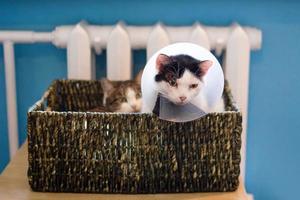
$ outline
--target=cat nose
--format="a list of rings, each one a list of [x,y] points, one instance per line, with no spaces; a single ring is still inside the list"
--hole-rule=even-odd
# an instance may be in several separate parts
[[[188,97],[183,96],[180,96],[179,98],[182,102]]]
[[[135,110],[137,109],[137,106],[135,105],[130,106]]]

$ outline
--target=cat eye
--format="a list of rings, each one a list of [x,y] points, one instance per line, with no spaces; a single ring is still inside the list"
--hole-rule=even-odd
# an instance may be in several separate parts
[[[194,89],[198,87],[198,84],[192,84],[188,87],[191,89]]]
[[[168,82],[170,83],[169,84],[173,87],[177,87],[177,85],[176,81],[172,80]]]
[[[114,98],[111,102],[111,104],[119,103],[124,102],[126,102],[128,100],[124,97],[116,97],[118,98]]]
[[[112,100],[111,100],[110,104],[118,103],[119,99],[120,98],[116,98]]]
[[[141,93],[139,91],[136,95],[136,98],[141,98]]]

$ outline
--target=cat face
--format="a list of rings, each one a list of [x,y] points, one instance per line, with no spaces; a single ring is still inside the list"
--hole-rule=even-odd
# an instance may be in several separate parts
[[[141,90],[139,82],[137,80],[119,81],[111,81],[107,79],[102,79],[101,82],[104,93],[103,101],[103,105],[108,108],[109,111],[114,112],[139,112],[141,109],[142,100],[141,99]]]
[[[172,102],[178,105],[183,105],[189,102],[198,95],[204,83],[202,78],[204,77],[208,70],[213,64],[211,60],[200,61],[190,56],[186,55],[169,56],[162,54],[157,56],[156,65],[158,73],[155,77],[155,81],[157,82],[159,93],[163,96],[168,99]]]

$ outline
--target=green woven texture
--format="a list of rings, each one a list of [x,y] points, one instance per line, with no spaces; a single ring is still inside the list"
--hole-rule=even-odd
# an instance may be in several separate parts
[[[159,119],[151,114],[126,114],[85,112],[85,111],[101,104],[102,93],[99,81],[58,80],[53,82],[42,99],[33,106],[28,113],[28,156],[29,164],[28,173],[29,183],[33,191],[120,193],[153,193],[233,191],[238,187],[242,125],[242,116],[234,104],[227,84],[225,84],[224,97],[226,104],[226,111],[221,113],[211,113],[195,121],[183,123],[168,122]]]

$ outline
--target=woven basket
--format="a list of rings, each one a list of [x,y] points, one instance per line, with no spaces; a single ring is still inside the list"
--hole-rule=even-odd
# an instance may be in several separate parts
[[[227,111],[222,113],[211,113],[195,121],[183,123],[177,123],[164,121],[151,114],[131,114],[84,112],[89,109],[101,105],[101,99],[103,95],[99,81],[56,80],[50,87],[42,99],[33,106],[28,113],[28,154],[29,165],[28,172],[29,184],[34,191],[68,192],[128,193],[151,193],[232,191],[237,189],[239,173],[242,123],[242,116],[234,104],[227,84],[225,84],[224,97]]]

